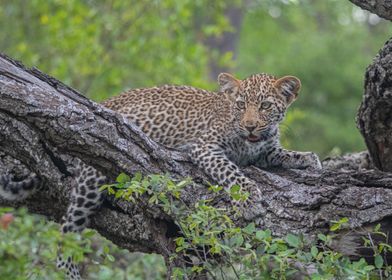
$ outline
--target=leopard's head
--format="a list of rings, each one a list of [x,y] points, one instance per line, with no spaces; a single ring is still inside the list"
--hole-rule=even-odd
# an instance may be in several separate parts
[[[255,74],[243,80],[237,79],[231,75],[226,73],[221,73],[218,77],[218,82],[220,86],[220,91],[227,95],[231,101],[232,111],[235,118],[235,128],[237,133],[249,142],[257,142],[267,139],[271,133],[275,133],[280,122],[283,120],[286,110],[297,97],[301,86],[300,80],[293,76],[286,76],[278,79],[268,74]]]

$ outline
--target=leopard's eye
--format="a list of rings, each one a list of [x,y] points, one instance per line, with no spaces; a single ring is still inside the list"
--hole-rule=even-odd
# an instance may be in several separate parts
[[[270,108],[272,106],[272,102],[266,101],[265,101],[261,103],[260,108],[261,110],[265,110]]]
[[[245,107],[245,102],[241,101],[237,101],[236,104],[239,109],[244,109]]]

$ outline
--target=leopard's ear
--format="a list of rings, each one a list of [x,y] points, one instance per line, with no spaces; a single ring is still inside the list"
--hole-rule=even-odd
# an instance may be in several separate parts
[[[297,77],[291,76],[285,76],[275,81],[274,86],[277,90],[279,94],[283,95],[286,101],[287,105],[289,105],[297,98],[298,94],[299,91],[301,87],[301,83],[299,79]]]
[[[220,73],[218,77],[218,81],[220,88],[220,92],[224,92],[228,93],[232,96],[236,94],[237,94],[238,91],[240,86],[240,81],[233,76],[227,73]]]

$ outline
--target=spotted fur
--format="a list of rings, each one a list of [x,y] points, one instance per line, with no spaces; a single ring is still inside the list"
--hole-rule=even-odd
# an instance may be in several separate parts
[[[77,183],[76,187],[72,191],[70,204],[67,210],[62,227],[62,232],[80,232],[87,226],[91,216],[100,207],[102,200],[102,194],[98,188],[106,182],[106,177],[101,174],[101,173],[91,166],[84,164],[81,160],[76,160],[76,167],[72,170],[76,179]]]
[[[193,162],[205,171],[217,183],[228,188],[237,184],[245,191],[249,191],[251,200],[259,200],[262,195],[254,183],[242,173],[239,167],[253,165],[261,167],[278,166],[285,168],[309,168],[320,169],[321,165],[317,155],[311,152],[301,152],[289,151],[281,147],[279,140],[279,123],[283,120],[286,110],[297,97],[301,85],[297,77],[287,76],[279,79],[267,74],[257,74],[240,81],[229,74],[221,73],[218,78],[220,88],[219,92],[212,92],[188,86],[178,86],[168,85],[157,87],[131,90],[103,102],[102,105],[120,113],[139,126],[150,137],[161,144],[187,152],[191,155]],[[106,178],[92,167],[79,160],[74,171],[77,186],[72,190],[71,201],[62,228],[63,232],[83,230],[87,225],[90,217],[101,204],[101,195],[98,187],[105,182]],[[20,183],[14,182],[10,178],[0,177],[0,196],[10,192],[17,196],[24,190],[32,190],[38,180]],[[60,256],[57,267],[66,268],[70,279],[81,279],[78,270],[70,258],[64,261]]]
[[[0,176],[0,197],[4,198],[4,199],[13,201],[24,200],[37,190],[41,185],[41,181],[35,173],[31,173],[26,179],[18,181],[19,180],[14,180],[13,176],[8,174]]]

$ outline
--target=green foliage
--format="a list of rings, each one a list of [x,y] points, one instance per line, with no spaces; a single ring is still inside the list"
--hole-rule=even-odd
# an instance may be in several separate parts
[[[86,231],[82,236],[75,234],[70,234],[62,235],[59,230],[58,225],[52,223],[48,223],[43,219],[36,216],[32,216],[26,215],[26,209],[15,210],[11,208],[0,208],[0,218],[6,213],[11,220],[9,225],[5,227],[0,225],[0,263],[1,279],[64,279],[64,274],[56,269],[55,261],[58,253],[58,245],[62,245],[62,252],[65,258],[71,255],[78,261],[82,261],[84,253],[91,252],[89,239],[81,239],[89,236],[90,231]]]
[[[384,260],[384,254],[392,252],[392,247],[385,242],[375,242],[374,236],[378,235],[387,240],[387,236],[377,225],[364,241],[364,246],[371,248],[374,253],[374,264],[369,264],[363,259],[352,261],[338,253],[329,249],[334,240],[334,235],[317,234],[318,243],[307,240],[302,235],[290,234],[283,237],[274,237],[269,229],[258,229],[253,222],[243,227],[236,226],[231,217],[236,213],[237,209],[223,209],[214,207],[209,200],[201,200],[190,206],[186,205],[181,196],[184,188],[192,182],[188,179],[177,182],[167,176],[155,175],[144,177],[137,173],[133,178],[122,173],[117,179],[117,183],[101,187],[117,197],[137,202],[142,199],[148,203],[160,206],[166,213],[175,217],[180,234],[174,241],[176,245],[176,253],[171,256],[172,260],[179,259],[186,261],[193,260],[192,265],[185,267],[176,267],[172,279],[183,279],[197,273],[206,273],[214,279],[289,279],[304,267],[311,267],[315,272],[308,279],[378,279],[382,276],[386,278],[392,276],[392,267]],[[154,255],[130,254],[107,241],[90,230],[85,230],[82,235],[69,233],[65,235],[60,234],[58,225],[46,222],[42,217],[27,215],[25,209],[0,208],[0,263],[1,279],[7,280],[16,279],[64,279],[63,273],[55,268],[55,261],[59,247],[64,257],[72,255],[75,261],[87,264],[85,274],[88,279],[165,279],[166,269],[162,258]],[[335,232],[344,229],[349,221],[346,217],[331,223],[330,231]],[[235,188],[226,193],[234,200],[239,195],[243,199],[241,191]],[[216,186],[210,186],[212,192],[220,192],[223,188]]]
[[[116,94],[128,87],[146,87],[164,83],[191,84],[205,88],[211,84],[205,78],[208,54],[206,49],[199,40],[208,34],[220,34],[231,27],[222,12],[225,1],[215,1],[211,3],[205,0],[194,1],[190,0],[138,1],[94,1],[60,0],[51,1],[41,0],[26,1],[22,0],[10,1],[0,0],[0,25],[4,27],[0,35],[0,49],[30,65],[38,65],[40,69],[75,87],[93,98],[100,100]],[[195,24],[201,15],[208,16],[209,22],[199,27]]]
[[[130,254],[125,250],[121,250],[91,230],[85,230],[81,235],[74,233],[61,234],[58,224],[48,222],[42,217],[35,215],[28,215],[26,209],[0,208],[0,271],[2,280],[49,279],[47,280],[65,279],[64,272],[56,269],[56,259],[58,255],[58,248],[61,248],[61,253],[64,258],[72,255],[74,262],[87,264],[87,279],[97,279],[101,280],[116,279],[134,279],[138,280],[151,279],[164,279],[166,269],[161,256],[154,255]],[[155,270],[149,271],[153,263]],[[84,257],[88,252],[89,258]]]
[[[381,242],[374,250],[375,260],[374,265],[370,265],[363,259],[352,261],[338,253],[329,249],[334,239],[333,235],[318,234],[318,243],[308,241],[301,235],[289,234],[281,238],[273,236],[269,229],[257,229],[253,222],[244,227],[237,227],[231,217],[238,210],[232,209],[223,209],[212,206],[210,200],[200,200],[190,207],[181,199],[181,193],[186,186],[191,183],[188,179],[177,183],[167,176],[151,175],[144,177],[139,174],[132,178],[122,173],[117,179],[118,183],[103,186],[101,190],[106,190],[117,197],[132,201],[144,200],[148,199],[148,203],[161,206],[167,214],[174,216],[176,224],[179,228],[180,236],[175,239],[176,253],[171,256],[172,261],[180,259],[189,266],[175,267],[173,275],[173,279],[183,279],[199,273],[206,273],[213,279],[289,279],[307,267],[315,271],[308,279],[316,280],[321,279],[379,279],[380,274],[388,278],[392,267],[385,264],[382,254],[386,252],[392,252],[390,246]],[[335,232],[344,228],[348,222],[347,217],[331,223],[331,232]],[[238,199],[239,188],[233,188],[226,193],[233,199]],[[212,185],[209,189],[213,192],[218,192],[222,189]],[[372,239],[366,239],[364,244],[374,246]],[[382,234],[379,226],[374,229],[373,234]]]

